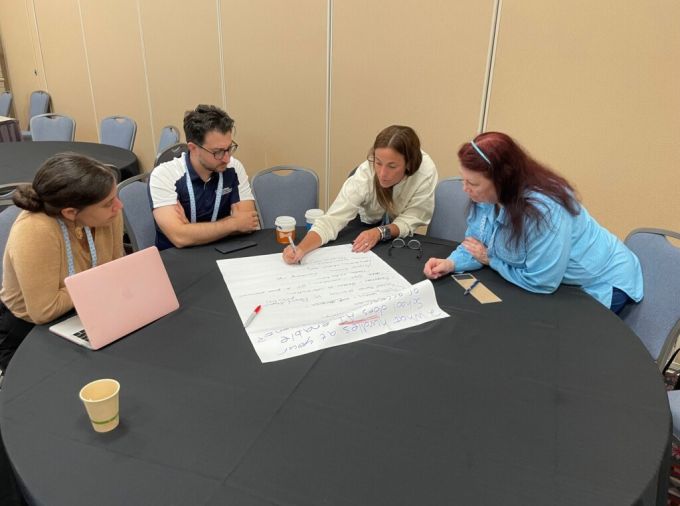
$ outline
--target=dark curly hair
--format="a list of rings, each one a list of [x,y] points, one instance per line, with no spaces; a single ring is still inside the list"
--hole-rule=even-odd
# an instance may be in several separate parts
[[[216,130],[223,134],[232,132],[234,128],[234,121],[226,112],[215,106],[201,104],[191,111],[185,113],[183,125],[186,141],[202,145],[206,134],[211,131]]]

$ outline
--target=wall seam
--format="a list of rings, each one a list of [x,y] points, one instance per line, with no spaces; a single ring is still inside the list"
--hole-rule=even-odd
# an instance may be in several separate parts
[[[81,33],[85,58],[86,69],[87,69],[88,82],[90,90],[92,103],[94,117],[94,121],[97,134],[97,139],[101,139],[99,123],[97,119],[97,113],[94,90],[92,80],[92,76],[90,64],[89,54],[86,41],[84,22],[82,12],[81,0],[77,0],[78,11],[81,28]]]
[[[326,102],[325,135],[325,178],[324,199],[326,210],[330,205],[330,200],[331,164],[331,107],[332,85],[332,26],[333,0],[327,0],[327,41],[326,55],[327,59],[326,64]]]
[[[224,51],[222,31],[221,4],[221,0],[216,0],[217,17],[216,15],[217,23],[219,57],[220,61],[219,61],[221,85],[222,105],[223,110],[227,111],[226,94],[226,83],[224,69]]]
[[[33,8],[33,22],[35,31],[35,35],[37,38],[38,51],[40,56],[41,69],[45,83],[46,90],[49,94],[49,84],[47,79],[47,75],[45,69],[44,61],[44,57],[42,49],[42,45],[40,35],[37,18],[37,12],[35,4],[35,0],[31,0],[31,4]],[[36,49],[34,44],[33,50],[34,49],[33,53],[35,58]],[[37,69],[33,69],[36,71],[35,75],[37,76]],[[28,4],[25,4],[28,10]],[[28,12],[27,13],[30,18],[30,13]],[[34,41],[33,37],[30,38]]]
[[[142,21],[141,8],[139,0],[137,0],[136,3],[141,49],[141,53],[144,71],[144,77],[147,99],[151,132],[152,153],[154,153],[154,162],[157,154],[156,134],[155,131],[154,119],[151,96],[150,92],[149,77],[147,65],[146,50],[144,39]]]
[[[496,52],[498,34],[500,25],[500,17],[502,6],[502,0],[495,0],[493,9],[489,43],[489,49],[487,57],[486,68],[483,88],[483,92],[480,111],[480,120],[478,128],[478,133],[484,132],[487,126],[488,114],[491,94]]]

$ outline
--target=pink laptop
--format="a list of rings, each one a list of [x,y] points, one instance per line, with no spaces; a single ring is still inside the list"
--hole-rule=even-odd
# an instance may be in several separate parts
[[[77,315],[50,327],[50,331],[82,346],[95,350],[103,347],[177,309],[179,304],[157,248],[151,247],[65,278],[65,285],[72,299]]]

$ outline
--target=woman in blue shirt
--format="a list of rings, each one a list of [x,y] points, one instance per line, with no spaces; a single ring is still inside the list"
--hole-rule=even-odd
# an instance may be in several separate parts
[[[447,259],[430,258],[424,268],[425,275],[433,280],[453,271],[458,272],[476,270],[487,264],[507,280],[527,290],[538,293],[553,293],[561,283],[578,286],[617,314],[630,301],[640,302],[643,295],[642,273],[638,259],[618,238],[597,223],[575,197],[575,190],[565,179],[531,158],[513,139],[503,133],[486,132],[462,146],[458,152],[464,189],[472,201],[465,240]]]

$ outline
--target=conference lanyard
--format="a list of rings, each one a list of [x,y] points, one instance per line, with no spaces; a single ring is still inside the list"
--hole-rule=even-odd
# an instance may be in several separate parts
[[[185,175],[186,173],[186,183],[190,201],[190,215],[191,223],[196,223],[196,206],[193,185],[189,173],[188,166]],[[219,173],[218,186],[216,192],[216,197],[211,222],[215,222],[218,214],[222,196],[223,184],[223,173]]]
[[[72,249],[67,227],[61,219],[57,218],[59,224],[61,229],[65,244],[69,277],[75,274],[75,269]],[[92,262],[92,267],[97,267],[97,254],[90,227],[85,227],[83,227],[87,238]]]

